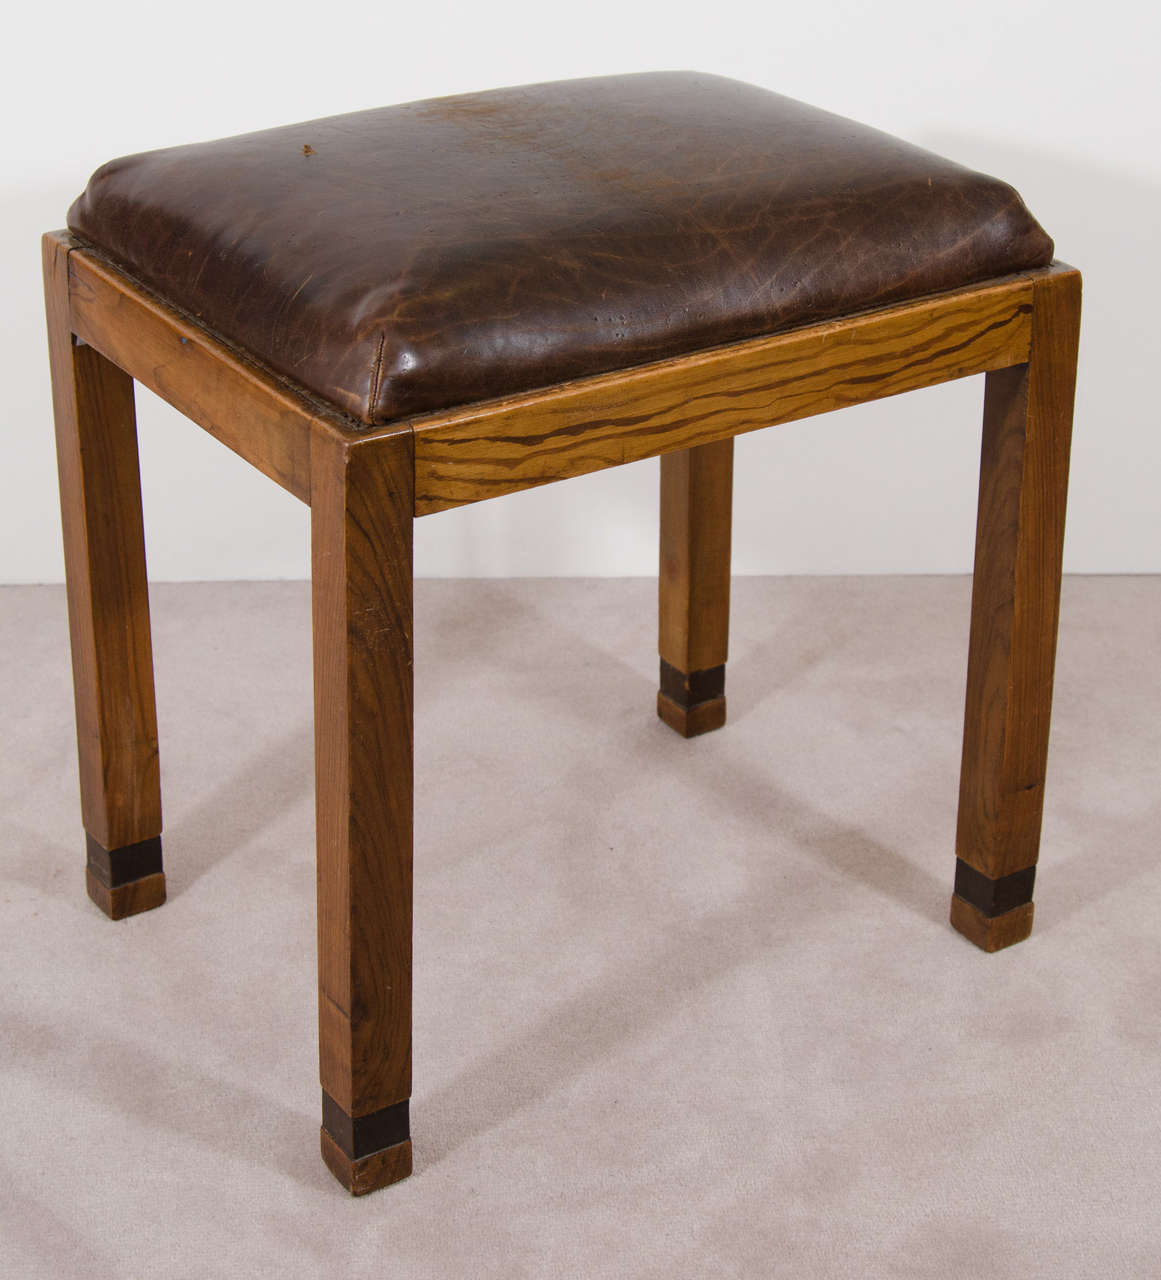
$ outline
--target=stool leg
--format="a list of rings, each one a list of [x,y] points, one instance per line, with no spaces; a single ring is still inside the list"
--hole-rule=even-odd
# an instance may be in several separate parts
[[[665,723],[687,739],[723,726],[726,716],[724,688],[728,638],[732,504],[733,438],[661,456],[659,619],[660,687],[657,700],[657,713]]]
[[[87,887],[90,898],[111,918],[118,919],[162,905],[166,897],[161,855],[161,810],[157,731],[144,539],[132,378],[91,348],[78,342],[71,333],[67,246],[45,237],[45,282],[77,728],[82,813],[87,845]]]
[[[320,1074],[323,1093],[322,1156],[336,1178],[356,1196],[397,1181],[411,1173],[408,1103],[411,1089],[412,769],[412,530],[414,470],[409,433],[352,445],[316,438],[311,457],[312,553],[315,692]]]
[[[957,842],[957,871],[950,919],[955,928],[984,950],[992,952],[1027,938],[1033,924],[1032,890],[1039,847],[1057,629],[1066,496],[1080,306],[1079,274],[1047,277],[1035,285],[1030,363],[987,374]]]

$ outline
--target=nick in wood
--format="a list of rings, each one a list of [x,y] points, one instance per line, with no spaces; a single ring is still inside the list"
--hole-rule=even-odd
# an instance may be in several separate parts
[[[133,396],[137,379],[311,507],[312,524],[322,1155],[339,1182],[358,1195],[410,1173],[412,865],[412,520],[429,513],[647,457],[661,457],[658,715],[686,738],[725,724],[733,441],[735,435],[976,373],[987,374],[952,925],[987,952],[1028,936],[1044,794],[1081,282],[1010,187],[889,137],[749,85],[683,72],[551,84],[399,106],[126,159],[100,170],[43,248],[90,897],[114,920],[164,903],[157,731]]]

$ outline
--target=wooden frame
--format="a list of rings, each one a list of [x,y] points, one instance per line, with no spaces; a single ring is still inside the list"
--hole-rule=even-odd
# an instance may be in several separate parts
[[[143,911],[164,901],[156,725],[132,385],[139,380],[312,508],[322,1150],[330,1169],[356,1195],[406,1176],[412,1166],[409,1131],[412,848],[411,521],[418,516],[646,457],[662,455],[659,715],[687,737],[722,725],[728,624],[732,442],[736,434],[973,374],[987,375],[952,924],[985,951],[1017,942],[1030,931],[1051,699],[1080,295],[1080,274],[1062,264],[895,306],[371,429],[261,367],[62,231],[44,237],[44,254],[90,895],[112,917]]]

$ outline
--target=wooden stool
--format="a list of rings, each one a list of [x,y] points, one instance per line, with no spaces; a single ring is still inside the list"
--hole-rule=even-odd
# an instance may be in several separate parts
[[[99,170],[69,214],[69,230],[44,237],[46,282],[90,896],[114,920],[164,902],[157,736],[132,379],[142,382],[312,508],[322,1151],[334,1175],[356,1195],[405,1177],[411,1169],[412,693],[412,518],[647,457],[661,456],[660,717],[686,737],[724,724],[733,438],[735,434],[984,371],[987,377],[952,924],[989,952],[1028,936],[1043,803],[1081,283],[1010,187],[872,130],[748,85],[683,72],[576,81],[415,103],[121,159]]]

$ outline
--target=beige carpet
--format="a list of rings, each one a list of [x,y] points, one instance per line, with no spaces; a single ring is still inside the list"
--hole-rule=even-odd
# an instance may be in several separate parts
[[[1157,1277],[1161,1266],[1161,579],[1072,579],[1066,583],[1036,932],[1027,944],[989,957],[947,926],[969,586],[965,579],[739,579],[725,731],[685,743],[655,720],[654,585],[640,580],[421,582],[417,602],[417,782],[414,1178],[358,1202],[346,1197],[317,1155],[309,602],[304,584],[160,585],[154,603],[170,902],[161,910],[114,926],[85,899],[63,593],[50,587],[0,591],[3,801],[0,823],[0,1272],[5,1277],[859,1277]]]

